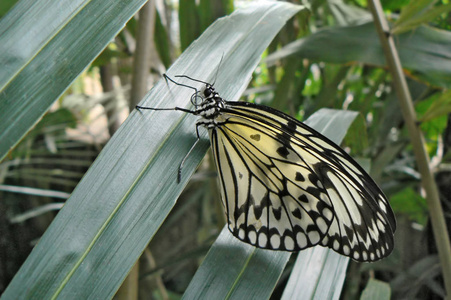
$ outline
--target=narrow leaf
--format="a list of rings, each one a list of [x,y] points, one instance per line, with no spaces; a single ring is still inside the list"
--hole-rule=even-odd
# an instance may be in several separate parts
[[[104,299],[111,298],[152,237],[165,219],[188,180],[207,150],[206,131],[201,131],[202,142],[188,158],[184,166],[181,183],[177,183],[177,170],[180,162],[196,139],[195,128],[196,117],[174,111],[142,112],[134,111],[107,144],[41,239],[4,293],[3,298],[69,299]],[[287,20],[302,7],[280,2],[265,2],[252,5],[216,22],[194,43],[190,46],[168,71],[169,76],[184,74],[213,83],[217,73],[216,89],[228,100],[236,100],[246,87],[263,51]],[[192,90],[174,85],[169,86],[162,80],[148,93],[141,105],[157,107],[188,107]]]
[[[104,48],[146,1],[142,0],[118,1],[90,0],[49,0],[45,1],[21,0],[0,22],[0,94],[0,161],[40,119],[47,111],[50,106],[68,87],[71,83]]]

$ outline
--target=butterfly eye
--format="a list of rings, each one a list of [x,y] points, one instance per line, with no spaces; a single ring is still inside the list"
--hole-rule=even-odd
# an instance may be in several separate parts
[[[212,92],[211,88],[207,87],[204,91],[204,95],[205,97],[209,97],[212,93]]]
[[[196,107],[200,105],[201,105],[204,100],[204,98],[197,93],[199,92],[194,93],[191,97],[191,103]]]

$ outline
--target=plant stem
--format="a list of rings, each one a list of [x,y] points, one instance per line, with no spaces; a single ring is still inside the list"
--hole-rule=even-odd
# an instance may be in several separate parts
[[[136,105],[140,102],[148,90],[149,67],[151,51],[151,44],[153,40],[155,19],[155,1],[151,0],[142,7],[139,13],[139,18],[136,42],[136,49],[134,54],[131,95],[129,104],[130,112],[134,110]]]
[[[424,138],[422,133],[417,125],[415,113],[411,97],[404,75],[399,58],[390,29],[386,20],[379,0],[369,0],[369,4],[384,52],[389,69],[392,76],[395,89],[400,102],[401,109],[410,138],[418,167],[422,180],[422,185],[426,193],[426,198],[429,210],[430,218],[441,264],[443,277],[446,291],[448,295],[451,295],[451,252],[450,241],[441,204],[437,187],[430,168],[429,157],[425,147]]]

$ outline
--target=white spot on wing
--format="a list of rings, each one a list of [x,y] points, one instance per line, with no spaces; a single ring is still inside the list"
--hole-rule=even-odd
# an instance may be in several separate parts
[[[289,236],[285,236],[284,241],[285,248],[288,250],[293,250],[294,248],[294,243],[293,239]]]
[[[245,232],[241,227],[238,232],[238,236],[239,238],[244,240],[245,238]]]
[[[343,252],[345,255],[349,255],[350,253],[350,248],[346,245],[344,245],[343,248]]]
[[[368,255],[366,251],[362,251],[362,257],[365,262],[368,258]]]
[[[387,213],[387,209],[384,202],[383,202],[379,200],[378,202],[379,206],[384,213]]]
[[[261,232],[258,237],[258,245],[261,247],[266,247],[267,245],[267,235],[265,233]]]
[[[323,218],[317,218],[316,223],[321,232],[324,234],[327,232],[328,228],[326,223]]]
[[[378,219],[376,222],[377,227],[379,231],[384,232],[385,232],[385,227],[382,222]]]
[[[279,249],[280,247],[280,236],[276,235],[278,234],[273,234],[270,239],[270,243],[272,248],[275,249]]]
[[[308,231],[308,236],[311,243],[315,245],[316,244],[320,241],[320,236],[318,232],[316,231],[310,231],[309,233]]]
[[[256,232],[252,230],[252,232],[251,230],[248,234],[248,237],[250,241],[251,244],[255,245],[257,241],[257,237]]]
[[[305,234],[301,232],[298,232],[296,236],[296,240],[299,247],[303,249],[304,248],[306,248],[308,243],[307,244],[307,239]]]
[[[332,212],[329,208],[324,208],[322,211],[322,215],[329,221],[331,221],[333,217],[333,213]]]

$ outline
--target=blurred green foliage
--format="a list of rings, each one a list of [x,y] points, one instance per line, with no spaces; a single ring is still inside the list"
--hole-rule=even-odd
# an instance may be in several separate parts
[[[246,100],[269,105],[303,119],[323,107],[360,111],[360,115],[353,124],[343,144],[354,156],[370,158],[372,172],[388,196],[397,215],[405,217],[411,222],[398,227],[399,236],[407,232],[412,223],[417,223],[428,229],[428,214],[426,204],[420,193],[420,177],[415,172],[415,162],[388,72],[384,66],[384,58],[372,24],[368,22],[368,10],[365,1],[313,1],[310,16],[301,20],[294,18],[277,37],[265,55],[263,62],[257,70],[245,95]],[[90,124],[83,124],[89,113],[100,107],[101,112],[97,117],[109,119],[119,117],[107,113],[110,102],[106,101],[83,110],[74,112],[63,105],[46,114],[0,165],[0,183],[17,186],[31,186],[46,189],[57,189],[70,192],[106,141],[97,143],[65,134],[68,128],[83,128],[81,136],[91,136]],[[414,13],[422,21],[402,34],[395,36],[415,104],[420,126],[424,133],[430,157],[437,157],[436,166],[449,166],[449,115],[451,111],[449,85],[451,76],[450,51],[450,15],[446,7],[424,20],[424,10]],[[224,221],[218,198],[214,175],[210,161],[206,159],[174,209],[149,247],[156,258],[156,265],[144,269],[143,285],[161,278],[166,286],[155,293],[157,299],[162,299],[161,290],[168,289],[172,299],[178,299],[188,284],[206,251],[217,235]],[[176,7],[166,2],[156,10],[154,43],[155,55],[149,73],[157,77],[215,20],[232,12],[235,7],[232,1],[193,1],[180,1]],[[132,19],[112,43],[91,65],[92,70],[112,64],[124,87],[129,81],[137,19]],[[350,269],[347,280],[362,282],[373,276],[388,283],[393,282],[405,275],[406,268],[421,258],[411,256],[396,260],[390,267],[379,262],[372,265],[373,271]],[[7,226],[7,214],[21,212],[50,203],[52,199],[17,195],[14,201],[0,202],[2,226]],[[411,244],[397,244],[393,257],[423,243],[423,238],[432,239],[430,229],[417,232]],[[23,254],[1,273],[0,293],[4,289],[27,255]],[[382,1],[386,12],[403,12],[416,1]],[[430,299],[442,296],[438,290],[424,284],[418,291],[417,298]],[[448,216],[451,200],[448,187],[439,182]],[[26,163],[30,159],[41,159],[44,154],[48,159],[44,171],[39,165]],[[16,2],[3,0],[0,4],[0,18]],[[348,297],[357,298],[365,285],[363,284],[356,290],[343,291]],[[176,233],[182,226],[190,229],[191,235],[180,238]],[[21,231],[43,222],[38,218],[22,225]],[[96,102],[93,96],[77,95],[80,102]],[[14,227],[7,236],[16,243],[20,239],[13,237],[20,232]],[[93,81],[82,84],[88,91],[92,82],[98,83],[97,73],[92,73]],[[391,290],[392,297],[403,298],[402,290]],[[362,297],[366,298],[374,283],[371,279]],[[30,243],[46,229],[44,225],[42,230],[23,243]],[[70,177],[71,181],[58,181],[61,172]],[[447,5],[446,1],[437,1],[430,9]],[[112,98],[127,97],[121,92],[115,92]],[[414,286],[417,278],[413,277],[406,283]],[[439,175],[448,177],[449,171],[445,169]],[[423,257],[433,254],[426,248]],[[286,273],[278,284],[283,287]],[[392,20],[396,25],[396,16],[391,14]],[[430,280],[440,283],[438,276]],[[189,250],[184,250],[184,245],[190,245]],[[55,135],[57,143],[50,142]],[[106,126],[103,132],[108,135]],[[177,251],[170,251],[174,246]]]

